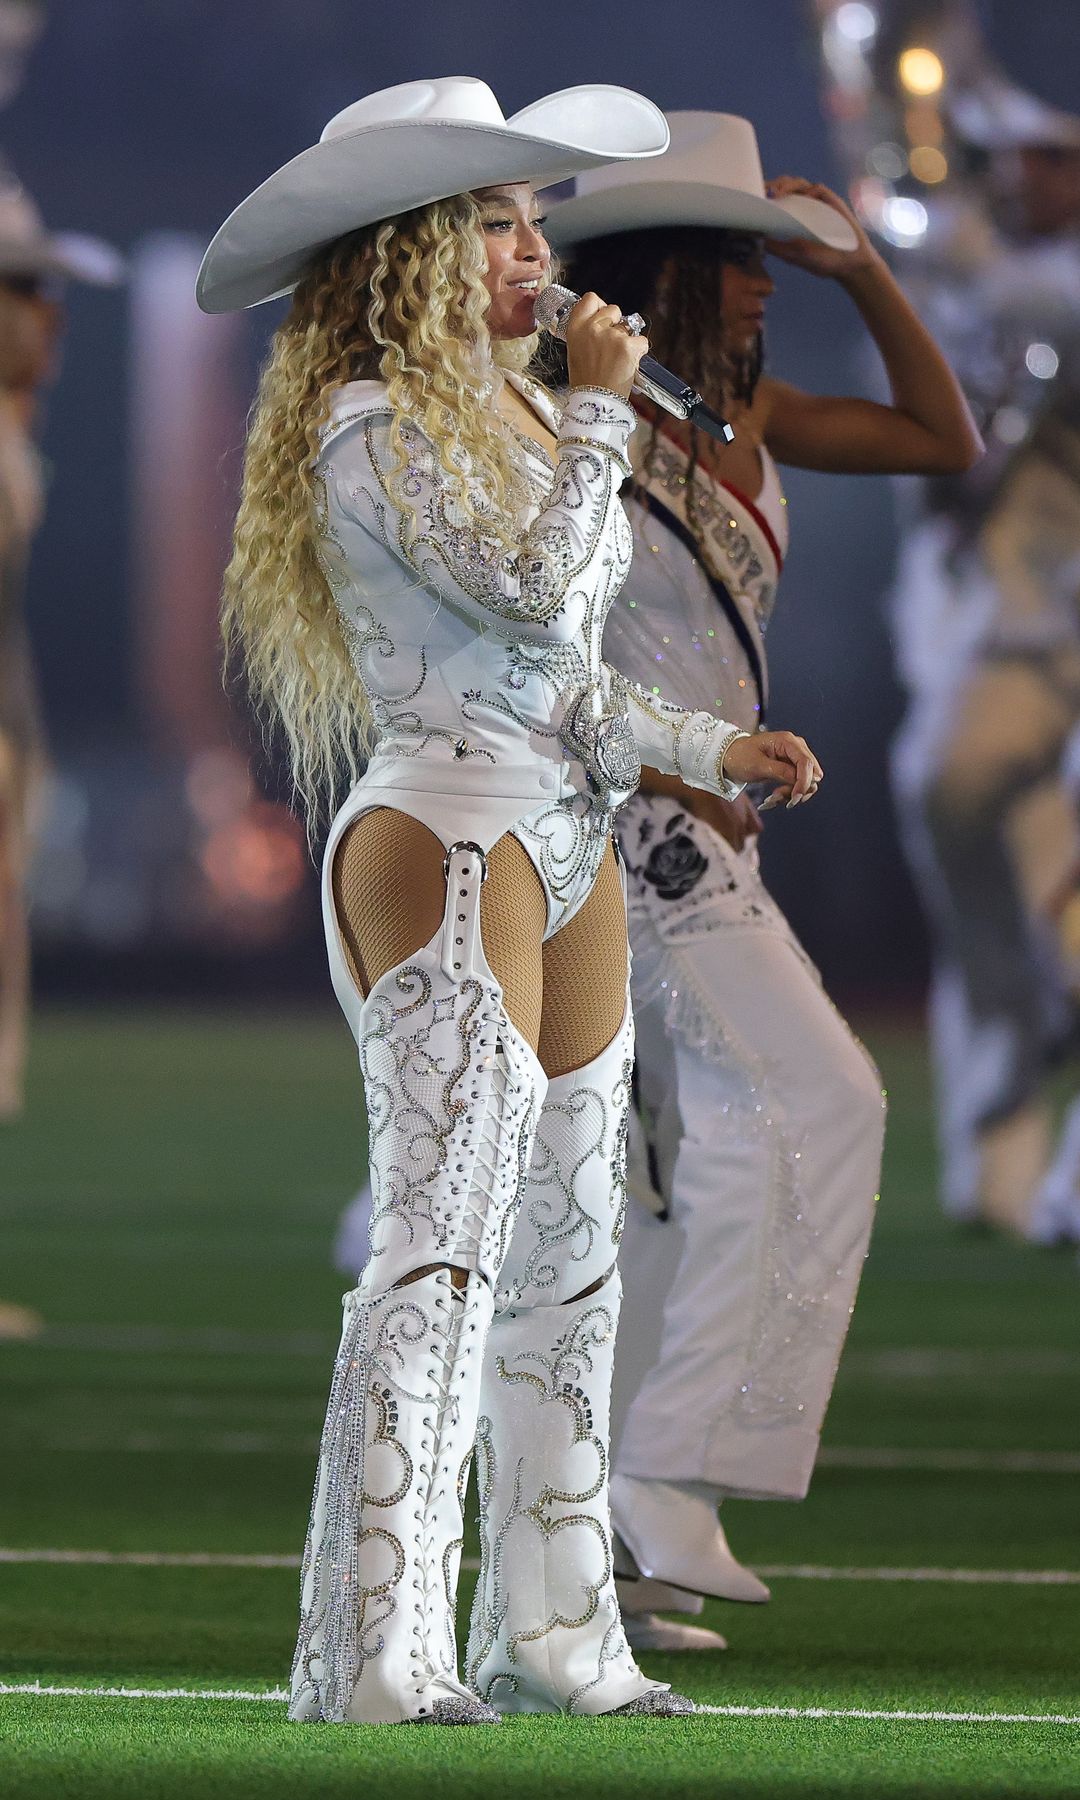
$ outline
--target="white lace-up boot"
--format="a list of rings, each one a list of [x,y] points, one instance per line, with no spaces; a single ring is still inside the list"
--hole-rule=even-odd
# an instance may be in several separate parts
[[[546,1079],[533,1052],[511,1024],[479,943],[479,895],[484,859],[474,845],[461,845],[449,854],[447,911],[441,936],[376,983],[353,1017],[366,1089],[373,1198],[371,1252],[357,1287],[345,1297],[345,1321],[323,1436],[304,1564],[301,1625],[294,1666],[291,1718],[378,1722],[480,1723],[498,1721],[457,1679],[454,1626],[462,1521],[462,1487],[475,1435],[484,1349],[499,1275],[520,1199]]]
[[[620,1295],[619,1276],[614,1272],[597,1292],[567,1305],[518,1306],[496,1317],[489,1340],[477,1441],[477,1473],[481,1513],[481,1568],[470,1633],[467,1668],[471,1687],[504,1712],[565,1711],[592,1714],[614,1711],[663,1686],[643,1676],[627,1646],[615,1594],[612,1545],[607,1503],[607,1442],[610,1383]]]

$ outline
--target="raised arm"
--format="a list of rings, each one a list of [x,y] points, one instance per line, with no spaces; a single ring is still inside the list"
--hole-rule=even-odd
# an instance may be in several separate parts
[[[982,442],[958,382],[944,356],[850,210],[827,188],[785,176],[769,185],[771,195],[805,194],[834,207],[850,221],[860,238],[856,250],[840,251],[806,240],[768,241],[769,253],[817,275],[835,279],[848,291],[882,356],[892,395],[890,406],[855,397],[817,396],[766,377],[760,385],[760,419],[765,443],[780,462],[830,472],[956,474],[970,468],[982,451]]]

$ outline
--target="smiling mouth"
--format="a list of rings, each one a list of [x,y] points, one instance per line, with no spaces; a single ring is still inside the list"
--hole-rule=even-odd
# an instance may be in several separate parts
[[[533,295],[539,294],[543,284],[539,278],[530,278],[526,280],[508,284],[513,289]]]

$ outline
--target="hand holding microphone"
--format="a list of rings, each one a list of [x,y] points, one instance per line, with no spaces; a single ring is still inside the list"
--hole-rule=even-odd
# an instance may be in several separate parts
[[[590,292],[581,297],[566,314],[559,334],[566,346],[569,378],[572,386],[606,388],[628,399],[634,385],[641,359],[648,349],[648,338],[633,332],[618,306],[605,304],[596,294]],[[540,303],[538,299],[536,311],[539,318]]]
[[[535,323],[566,343],[571,384],[605,386],[628,398],[631,391],[639,391],[674,416],[690,422],[724,444],[734,439],[733,428],[708,406],[696,390],[649,355],[641,314],[623,315],[618,307],[604,304],[593,292],[582,297],[554,282],[541,292],[535,304]],[[594,355],[617,374],[617,379],[600,378],[594,367]],[[621,340],[623,355],[616,348]]]

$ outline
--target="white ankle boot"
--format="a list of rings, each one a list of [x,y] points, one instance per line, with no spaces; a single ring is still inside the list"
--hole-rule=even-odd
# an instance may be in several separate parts
[[[615,1592],[607,1493],[607,1439],[611,1370],[620,1295],[618,1274],[614,1272],[596,1293],[564,1305],[518,1306],[496,1317],[489,1337],[476,1452],[481,1511],[481,1571],[474,1602],[467,1663],[469,1684],[502,1712],[565,1711],[589,1715],[624,1709],[674,1710],[677,1698],[641,1674],[626,1643]]]
[[[716,1488],[704,1482],[671,1483],[615,1473],[610,1484],[613,1526],[641,1575],[698,1594],[747,1603],[763,1603],[771,1597],[768,1587],[734,1558],[718,1518]]]
[[[634,1651],[693,1652],[716,1652],[728,1649],[727,1640],[719,1633],[681,1618],[675,1621],[659,1616],[664,1612],[699,1615],[705,1606],[703,1598],[641,1576],[628,1578],[621,1573],[622,1569],[632,1566],[632,1559],[616,1536],[615,1546],[616,1590],[628,1643]]]

